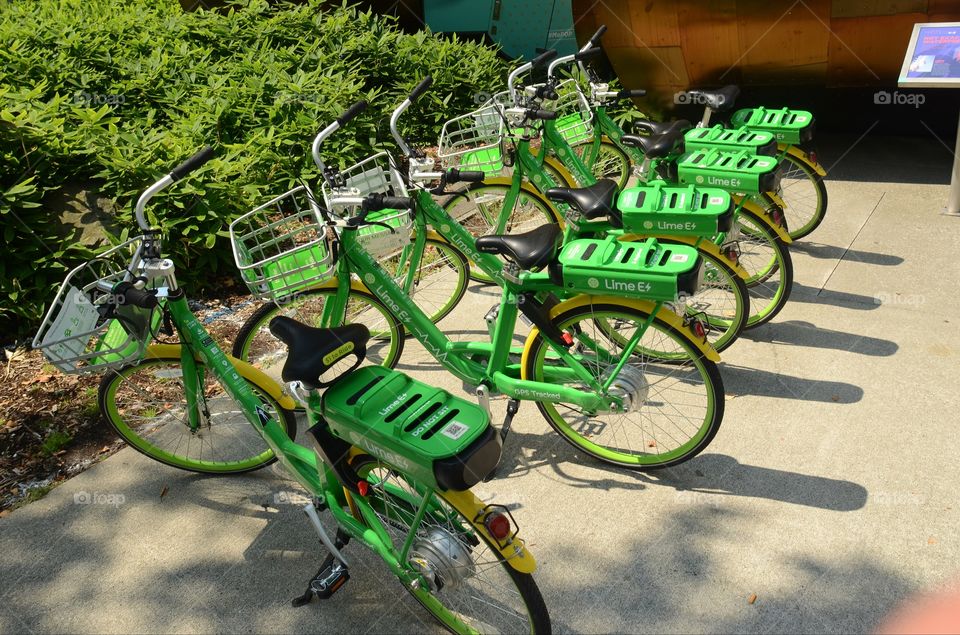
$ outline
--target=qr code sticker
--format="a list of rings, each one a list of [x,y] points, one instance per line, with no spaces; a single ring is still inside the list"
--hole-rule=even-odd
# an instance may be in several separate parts
[[[440,433],[454,440],[458,439],[464,435],[468,430],[468,426],[460,422],[452,421],[440,431]]]

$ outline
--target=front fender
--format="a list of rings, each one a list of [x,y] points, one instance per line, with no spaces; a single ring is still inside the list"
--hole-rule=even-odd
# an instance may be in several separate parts
[[[520,191],[527,195],[537,199],[548,207],[553,212],[554,218],[559,219],[558,223],[563,229],[563,215],[557,210],[556,206],[539,191],[526,181],[521,184]],[[507,177],[493,177],[484,179],[480,185],[500,185],[510,188],[513,184],[512,179]],[[447,210],[453,203],[466,194],[468,190],[462,190],[454,194],[443,206]]]
[[[279,405],[285,409],[292,410],[297,408],[297,404],[290,396],[285,394],[281,385],[264,373],[247,362],[238,359],[228,355],[229,359],[242,377],[248,380],[276,400]],[[181,344],[152,344],[146,348],[145,358],[156,359],[180,358]],[[198,362],[201,359],[197,355]]]
[[[787,153],[797,158],[813,169],[821,177],[826,176],[826,170],[818,163],[811,160],[808,154],[796,146],[780,144],[778,148],[782,151],[786,150]]]
[[[708,359],[715,362],[720,362],[720,356],[710,344],[702,341],[686,326],[678,315],[669,310],[662,307],[656,312],[656,306],[652,301],[634,299],[617,296],[595,296],[583,294],[557,304],[551,311],[549,317],[554,318],[562,312],[585,305],[606,303],[626,305],[648,314],[656,313],[657,318],[685,334],[690,342]],[[535,338],[539,333],[539,328],[533,327],[525,343],[521,361],[521,368],[526,368],[529,351]]]
[[[769,217],[764,209],[755,203],[743,197],[737,196],[733,196],[736,204],[751,212],[757,219],[761,223],[772,230],[785,244],[791,244],[793,240],[785,229],[778,224],[774,223]]]
[[[524,541],[517,536],[513,538],[512,542],[504,547],[499,547],[497,540],[491,536],[482,522],[473,520],[479,518],[486,505],[470,491],[457,491],[450,490],[443,492],[443,497],[465,517],[477,531],[483,534],[491,544],[497,548],[512,568],[521,573],[532,574],[536,569],[536,562],[533,556],[525,546]]]
[[[708,240],[693,236],[679,236],[666,234],[662,236],[653,234],[654,237],[663,239],[672,242],[684,244],[705,252],[717,259],[722,261],[733,269],[737,276],[745,280],[749,278],[750,274],[738,263],[734,262],[727,258],[716,244]],[[627,234],[620,237],[620,240],[627,241],[637,241],[652,235]]]

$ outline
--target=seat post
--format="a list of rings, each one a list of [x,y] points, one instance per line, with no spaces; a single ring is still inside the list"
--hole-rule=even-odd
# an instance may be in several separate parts
[[[705,105],[703,116],[700,123],[697,127],[704,128],[708,126],[712,115],[712,110],[709,105]]]

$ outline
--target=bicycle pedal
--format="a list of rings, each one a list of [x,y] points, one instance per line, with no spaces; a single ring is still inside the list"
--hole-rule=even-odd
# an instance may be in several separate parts
[[[349,571],[347,567],[337,560],[333,560],[330,564],[320,570],[309,583],[307,589],[303,595],[292,600],[292,606],[297,607],[307,605],[315,597],[321,600],[330,599],[349,579]]]

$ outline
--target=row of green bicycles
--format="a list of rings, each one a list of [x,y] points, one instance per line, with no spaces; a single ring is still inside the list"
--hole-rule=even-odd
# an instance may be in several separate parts
[[[64,373],[104,373],[99,392],[101,413],[130,446],[175,468],[213,474],[243,473],[278,461],[308,493],[307,516],[327,554],[296,606],[333,595],[350,578],[346,544],[357,541],[375,553],[421,605],[451,632],[550,632],[548,611],[532,576],[537,564],[509,507],[480,501],[471,488],[495,475],[513,419],[523,401],[533,401],[553,430],[583,453],[615,468],[654,469],[676,465],[700,453],[716,435],[724,414],[724,390],[717,361],[743,330],[768,322],[789,298],[792,270],[788,244],[816,228],[826,210],[823,170],[804,148],[814,121],[807,112],[758,108],[733,112],[727,125],[709,125],[712,114],[732,111],[736,88],[690,93],[706,105],[701,123],[640,121],[635,136],[618,127],[605,109],[642,91],[611,90],[592,66],[602,56],[601,29],[576,56],[546,53],[511,72],[505,89],[475,111],[445,123],[434,148],[417,148],[399,133],[399,119],[431,86],[425,77],[388,119],[395,145],[347,168],[324,156],[324,143],[369,105],[359,101],[318,133],[311,152],[323,178],[317,189],[305,182],[244,215],[229,226],[236,263],[249,290],[264,302],[244,324],[228,356],[192,312],[171,260],[164,257],[162,232],[147,221],[149,200],[213,158],[207,147],[142,192],[134,208],[141,234],[69,273],[33,342]],[[436,362],[475,391],[469,400],[395,370],[409,339],[419,341]],[[471,282],[499,286],[499,299],[478,322],[476,338],[454,337],[437,325],[457,307]],[[490,404],[493,397],[507,399],[506,419],[495,427]],[[306,444],[296,443],[298,411],[306,418]],[[546,69],[546,81],[523,84],[523,78]]]

